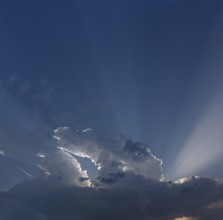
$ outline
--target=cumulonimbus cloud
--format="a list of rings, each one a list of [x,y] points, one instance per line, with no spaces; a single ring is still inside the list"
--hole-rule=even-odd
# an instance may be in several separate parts
[[[103,219],[110,220],[121,220],[125,219],[134,220],[217,220],[223,216],[222,206],[223,196],[223,183],[219,181],[208,178],[200,177],[183,178],[173,182],[163,180],[162,171],[162,161],[154,156],[147,145],[124,138],[118,138],[114,139],[96,136],[90,128],[83,131],[74,131],[70,128],[64,127],[54,130],[54,137],[57,141],[50,144],[51,148],[42,149],[36,154],[38,165],[42,171],[41,176],[16,185],[9,190],[4,192],[0,192],[0,220],[22,220],[26,219],[43,220],[99,220]],[[94,179],[90,179],[87,172],[82,168],[82,164],[78,161],[77,157],[86,157],[90,159],[97,168],[98,172]]]

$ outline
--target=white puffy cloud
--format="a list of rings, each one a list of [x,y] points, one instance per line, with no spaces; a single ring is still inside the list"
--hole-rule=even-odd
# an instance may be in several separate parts
[[[80,164],[73,156],[66,152],[62,150],[56,149],[58,150],[53,151],[45,157],[44,158],[43,157],[41,162],[39,162],[39,167],[44,171],[47,176],[51,175],[53,177],[51,178],[56,178],[60,184],[60,185],[73,186],[87,186],[91,183],[87,180],[89,179],[86,172],[85,171],[81,169],[81,165]],[[79,181],[82,179],[86,179],[86,181]]]
[[[149,147],[144,144],[139,142],[135,142],[122,138],[112,139],[101,137],[96,136],[91,129],[87,129],[81,132],[77,131],[73,131],[67,127],[55,129],[54,137],[58,140],[58,149],[70,153],[71,155],[90,158],[95,165],[98,169],[98,175],[97,180],[100,182],[98,183],[103,185],[112,184],[118,182],[123,181],[123,179],[129,179],[132,175],[132,174],[140,176],[140,175],[145,178],[159,181],[163,179],[161,164],[162,166],[162,161],[154,156],[150,151]]]

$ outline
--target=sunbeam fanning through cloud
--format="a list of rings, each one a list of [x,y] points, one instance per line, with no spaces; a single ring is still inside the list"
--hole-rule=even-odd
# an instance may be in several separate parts
[[[48,0],[28,1],[9,0],[0,2],[0,188],[0,220],[223,220],[223,212],[223,61],[223,0],[217,0],[89,0]]]
[[[176,158],[172,167],[167,175],[173,178],[191,175],[195,175],[199,172],[213,164],[222,159],[223,155],[223,102],[223,92],[221,91],[209,104],[207,109],[204,110],[201,116],[191,132],[188,138],[180,153]]]

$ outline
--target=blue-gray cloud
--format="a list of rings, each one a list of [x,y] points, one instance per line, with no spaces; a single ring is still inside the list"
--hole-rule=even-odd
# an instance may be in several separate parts
[[[82,131],[74,131],[69,128],[65,127],[56,129],[54,133],[54,137],[58,142],[51,142],[51,148],[41,148],[41,151],[36,154],[37,160],[37,164],[42,170],[41,174],[37,177],[31,180],[16,185],[9,190],[0,193],[0,219],[5,220],[22,220],[26,219],[43,220],[97,220],[104,219],[111,220],[116,219],[145,220],[160,220],[193,219],[200,220],[212,219],[216,220],[220,219],[223,214],[223,182],[208,178],[200,177],[183,178],[174,182],[167,182],[162,179],[162,165],[161,160],[152,155],[148,146],[144,144],[123,138],[114,139],[96,136],[93,131],[89,129]],[[87,157],[93,161],[98,170],[97,176],[94,180],[89,178],[86,171],[82,169],[81,164],[77,159],[75,156]]]
[[[182,183],[149,181],[141,176],[135,175],[135,179],[140,178],[140,184],[136,185],[134,189],[122,188],[109,188],[105,190],[94,188],[72,186],[74,187],[63,187],[58,183],[61,181],[52,177],[45,179],[39,178],[16,186],[6,193],[0,193],[0,218],[6,220],[22,220],[26,219],[49,220],[69,220],[78,219],[83,220],[118,219],[142,220],[146,219],[150,220],[173,220],[182,217],[192,217],[190,219],[200,219],[204,220],[209,219],[217,220],[222,218],[223,212],[222,206],[223,196],[223,184],[214,180],[207,178],[201,178],[195,177],[188,179]]]

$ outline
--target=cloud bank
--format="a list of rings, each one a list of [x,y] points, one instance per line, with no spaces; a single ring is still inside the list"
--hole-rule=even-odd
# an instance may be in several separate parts
[[[0,220],[22,220],[26,219],[41,220],[98,220],[102,219],[111,220],[121,220],[125,219],[136,220],[218,220],[222,218],[223,214],[223,182],[204,177],[193,177],[180,179],[174,182],[170,181],[168,182],[164,181],[162,173],[162,161],[154,156],[147,145],[124,138],[119,138],[113,139],[96,136],[91,129],[86,129],[82,131],[74,131],[67,127],[59,128],[54,131],[54,139],[57,141],[50,144],[51,148],[42,149],[36,153],[37,162],[41,172],[38,177],[14,186],[9,190],[4,192],[0,192]],[[88,172],[82,168],[82,163],[77,159],[81,157],[89,158],[93,163],[97,169],[97,175],[92,179],[88,176]]]
[[[161,220],[178,219],[207,219],[220,220],[223,214],[222,206],[223,196],[223,184],[207,178],[191,178],[181,184],[177,183],[158,182],[150,181],[142,178],[139,185],[136,185],[134,189],[122,188],[116,188],[100,189],[89,187],[79,187],[75,186],[69,187],[62,187],[58,184],[59,180],[51,177],[44,180],[39,178],[16,186],[6,193],[0,193],[0,219],[5,220],[22,220],[26,219],[43,220],[71,220],[75,219],[86,220],[106,219],[110,220],[117,219],[144,220],[157,219]]]

